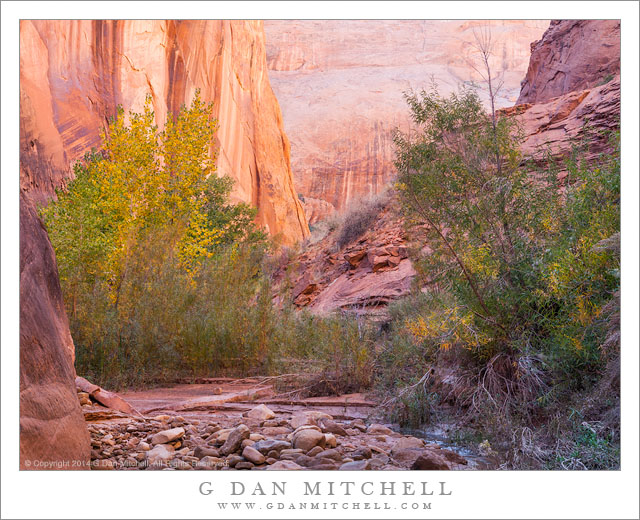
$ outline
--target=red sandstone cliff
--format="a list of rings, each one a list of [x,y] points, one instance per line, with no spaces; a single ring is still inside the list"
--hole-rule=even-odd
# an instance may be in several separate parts
[[[117,104],[140,111],[147,93],[151,94],[158,121],[164,121],[167,111],[174,112],[191,100],[196,88],[201,88],[203,100],[214,102],[214,112],[220,124],[216,143],[219,149],[218,171],[235,179],[234,199],[250,203],[258,208],[258,220],[272,235],[281,234],[285,243],[297,242],[308,234],[306,219],[294,188],[289,156],[289,143],[284,131],[280,109],[268,80],[262,21],[166,21],[160,20],[102,21],[80,20],[27,20],[21,22],[20,46],[21,50],[21,162],[23,166],[21,185],[29,190],[32,198],[42,201],[70,174],[70,164],[93,146],[99,145],[99,131],[107,116],[114,115]]]
[[[615,22],[587,21],[554,22],[541,40],[533,44],[528,75],[530,82],[524,82],[521,97],[526,97],[525,91],[541,94],[538,100],[502,109],[503,113],[516,115],[524,134],[522,153],[545,161],[548,150],[557,158],[566,157],[574,143],[585,137],[585,122],[590,126],[588,160],[607,150],[608,142],[600,132],[619,128],[620,114],[620,40],[615,38]],[[318,312],[348,309],[369,314],[382,313],[388,303],[409,293],[415,273],[406,254],[408,245],[400,220],[394,216],[390,206],[377,219],[371,230],[342,250],[338,250],[332,233],[311,244],[292,262],[293,290],[290,295],[296,304]],[[563,84],[557,72],[556,59],[576,65],[576,71],[567,67],[561,76],[568,79]],[[304,67],[305,60],[298,55],[300,66]],[[550,92],[556,92],[556,97],[545,98]],[[589,42],[582,39],[584,34],[589,35]],[[590,60],[595,66],[589,68]]]
[[[334,209],[345,210],[356,198],[377,194],[384,190],[395,174],[392,135],[397,126],[407,131],[410,122],[409,111],[403,96],[404,90],[429,88],[432,75],[438,83],[443,95],[456,90],[461,83],[481,79],[470,64],[477,58],[474,54],[475,32],[489,24],[495,45],[492,63],[495,71],[505,71],[504,82],[498,101],[499,107],[510,106],[516,99],[530,58],[530,42],[541,37],[549,21],[319,20],[265,21],[269,75],[283,112],[285,127],[292,143],[292,165],[297,189],[305,198],[305,211],[311,223],[323,218]]]
[[[20,469],[43,469],[42,463],[58,463],[62,466],[53,465],[48,469],[88,469],[90,450],[90,440],[75,389],[75,371],[73,367],[74,348],[63,303],[54,252],[46,232],[37,214],[34,203],[21,192],[20,198]]]
[[[517,103],[540,103],[571,92],[591,89],[609,77],[620,73],[620,20],[554,20],[540,40],[531,43],[531,57],[528,68]]]
[[[620,122],[620,22],[613,20],[552,21],[542,38],[531,45],[532,53],[528,70],[517,104],[503,112],[516,114],[525,136],[522,150],[525,155],[541,158],[549,150],[554,157],[564,157],[570,152],[572,145],[585,137],[585,130],[589,130],[589,155],[587,159],[594,158],[609,147],[605,132],[619,128]]]
[[[284,132],[280,109],[268,81],[262,23],[247,21],[27,21],[20,24],[20,446],[21,468],[38,469],[34,461],[62,462],[62,469],[83,469],[90,459],[89,437],[76,394],[73,363],[73,345],[62,300],[54,253],[35,206],[46,201],[70,175],[70,164],[99,142],[99,131],[107,117],[114,114],[117,104],[139,111],[147,93],[151,93],[158,120],[163,121],[166,114],[189,102],[196,88],[202,89],[203,99],[213,101],[220,126],[217,136],[219,151],[218,170],[236,180],[234,197],[259,207],[258,221],[272,234],[281,234],[285,243],[295,242],[309,234],[307,224],[293,184],[289,155],[289,143]]]

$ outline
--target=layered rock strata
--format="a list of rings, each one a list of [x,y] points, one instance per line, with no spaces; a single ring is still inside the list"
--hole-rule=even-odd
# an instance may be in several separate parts
[[[174,21],[154,20],[22,20],[20,33],[21,159],[24,174],[20,182],[29,188],[31,197],[43,202],[71,174],[70,165],[87,151],[100,144],[99,131],[119,105],[140,112],[147,94],[151,95],[157,121],[163,123],[168,112],[176,113],[182,104],[190,103],[197,88],[201,89],[203,100],[214,102],[214,113],[220,122],[215,145],[218,150],[218,172],[236,180],[232,199],[249,203],[258,208],[258,222],[273,235],[281,234],[284,243],[292,243],[308,235],[306,220],[294,187],[289,158],[289,142],[284,132],[280,108],[271,88],[267,72],[262,22],[199,20]]]
[[[520,123],[524,137],[522,148],[523,154],[543,161],[548,153],[559,160],[569,155],[573,146],[584,142],[588,143],[587,161],[591,161],[610,148],[608,133],[620,127],[620,20],[564,20],[552,22],[542,38],[531,45],[532,52],[529,67],[516,106],[506,109],[505,113],[515,114]]]
[[[571,92],[590,89],[620,74],[620,20],[553,20],[541,39],[531,43],[531,57],[528,68],[517,103],[540,103]]]
[[[490,21],[380,20],[321,20],[291,21],[265,20],[269,76],[283,111],[285,127],[292,143],[292,164],[297,190],[303,196],[309,222],[314,223],[335,210],[345,210],[356,199],[383,191],[395,174],[393,132],[396,127],[406,130],[410,127],[409,111],[403,96],[403,90],[430,88],[432,76],[444,95],[457,90],[459,85],[483,81],[474,68],[479,63],[474,38],[488,25],[494,42],[492,65],[494,73],[502,71],[503,86],[498,97],[498,107],[510,106],[516,100],[530,56],[530,42],[539,38],[548,26],[548,21]]]
[[[22,20],[20,27],[20,464],[23,469],[81,469],[89,465],[90,441],[74,387],[73,346],[62,300],[54,252],[37,211],[71,175],[71,164],[100,143],[99,133],[107,118],[115,113],[117,105],[139,111],[150,93],[158,122],[191,100],[197,87],[201,89],[203,100],[213,101],[220,128],[217,134],[218,170],[236,180],[234,198],[258,206],[258,220],[272,235],[280,235],[284,243],[294,243],[309,234],[307,224],[293,184],[289,160],[289,148],[280,112],[267,75],[262,22],[240,21],[180,21]]]

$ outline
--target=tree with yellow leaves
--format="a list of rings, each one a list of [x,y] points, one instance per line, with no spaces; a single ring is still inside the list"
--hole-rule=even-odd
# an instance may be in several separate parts
[[[149,95],[142,113],[129,112],[126,116],[123,107],[118,107],[116,115],[102,133],[102,150],[89,152],[74,168],[75,177],[64,190],[58,191],[58,200],[41,211],[57,255],[63,289],[71,312],[75,314],[79,295],[94,290],[96,284],[103,284],[111,302],[117,308],[120,302],[123,283],[131,276],[132,261],[149,238],[161,234],[166,237],[165,252],[175,254],[187,271],[195,269],[202,258],[211,257],[219,246],[247,239],[254,241],[262,238],[261,232],[254,227],[255,210],[245,204],[231,205],[228,201],[232,180],[216,176],[215,153],[211,154],[212,142],[218,123],[212,116],[213,105],[203,102],[198,91],[189,107],[183,106],[176,116],[170,114],[162,131],[157,128]]]

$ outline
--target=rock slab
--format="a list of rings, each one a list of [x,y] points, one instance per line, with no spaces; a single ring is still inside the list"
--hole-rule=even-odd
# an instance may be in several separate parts
[[[39,469],[33,461],[52,463],[49,469],[88,469],[90,458],[90,439],[75,388],[74,348],[63,303],[54,251],[32,200],[21,191],[20,198],[20,469]]]

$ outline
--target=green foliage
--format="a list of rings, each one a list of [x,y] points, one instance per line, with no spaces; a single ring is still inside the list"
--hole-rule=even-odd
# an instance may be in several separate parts
[[[557,397],[565,390],[575,390],[590,384],[597,377],[605,361],[601,351],[606,325],[601,310],[619,288],[619,257],[596,245],[619,232],[619,152],[617,135],[612,136],[612,155],[602,155],[597,164],[584,162],[585,149],[575,149],[574,157],[563,166],[568,175],[559,176],[557,164],[544,169],[529,165],[519,152],[520,134],[515,121],[499,114],[485,112],[475,91],[467,89],[443,99],[436,90],[406,95],[417,130],[410,135],[396,134],[398,180],[397,187],[407,217],[430,251],[416,260],[423,279],[429,280],[429,305],[404,319],[401,345],[410,352],[413,338],[412,365],[420,355],[433,363],[438,352],[462,348],[470,352],[477,365],[479,396],[503,411],[521,401],[525,410],[533,406],[531,397],[549,398],[548,381],[552,384],[551,392]],[[522,405],[513,409],[522,414]]]
[[[552,456],[548,457],[544,469],[585,470],[601,470],[620,469],[620,448],[619,439],[614,439],[610,432],[604,431],[598,422],[587,422],[578,411],[571,409],[566,420],[568,424],[565,429],[566,433],[563,439],[559,440],[558,445]]]
[[[89,153],[74,167],[75,177],[55,201],[41,211],[57,255],[62,287],[76,349],[76,370],[96,383],[112,388],[145,385],[191,376],[269,374],[289,369],[293,363],[325,385],[317,391],[357,390],[371,381],[370,341],[356,323],[338,317],[318,318],[273,306],[266,254],[270,247],[263,232],[254,225],[256,210],[245,204],[230,204],[232,180],[215,176],[215,156],[210,153],[217,122],[211,117],[212,105],[203,103],[197,93],[191,105],[168,119],[162,131],[157,129],[149,98],[143,112],[125,114],[121,107],[103,134],[103,149]]]
[[[189,107],[184,106],[176,116],[170,115],[162,131],[156,127],[149,97],[143,112],[125,114],[121,106],[102,134],[103,148],[86,155],[74,168],[75,178],[58,195],[58,200],[40,211],[56,252],[64,297],[76,346],[79,371],[92,375],[97,381],[124,384],[129,379],[144,381],[160,377],[167,369],[214,370],[242,352],[248,360],[238,366],[268,362],[256,338],[233,337],[237,349],[230,353],[219,347],[233,321],[247,329],[263,307],[254,303],[265,299],[266,289],[257,269],[265,247],[265,235],[253,223],[257,211],[245,204],[229,204],[232,180],[215,176],[215,156],[210,153],[217,122],[212,118],[212,105],[203,103],[198,92]]]
[[[58,201],[42,210],[42,215],[56,250],[67,301],[76,301],[79,295],[90,292],[95,284],[104,283],[113,302],[118,302],[122,285],[128,274],[127,267],[135,249],[149,238],[170,228],[175,231],[169,234],[172,242],[165,244],[167,250],[176,250],[184,266],[191,269],[199,259],[213,255],[220,244],[228,244],[241,239],[260,239],[260,234],[253,225],[255,210],[245,205],[230,205],[227,201],[233,181],[215,176],[215,157],[211,158],[210,149],[217,122],[211,117],[212,105],[203,103],[197,93],[190,107],[183,107],[176,117],[170,116],[161,133],[156,126],[149,96],[142,113],[129,112],[127,118],[121,106],[102,135],[103,145],[100,153],[93,151],[74,167],[75,177],[64,190],[58,191]]]

